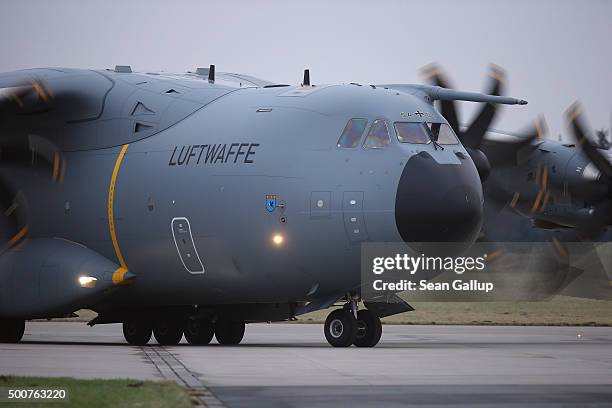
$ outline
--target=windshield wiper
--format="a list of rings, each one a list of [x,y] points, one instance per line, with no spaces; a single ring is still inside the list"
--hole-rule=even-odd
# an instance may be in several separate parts
[[[434,150],[437,150],[438,146],[441,150],[444,150],[444,147],[435,140],[433,140],[433,138],[431,139],[434,147]]]
[[[444,150],[444,147],[437,142],[437,139],[439,134],[440,128],[440,124],[436,123],[431,123],[431,128],[426,122],[424,126],[426,129],[429,137],[434,147],[434,151],[438,149],[438,147],[442,150]]]

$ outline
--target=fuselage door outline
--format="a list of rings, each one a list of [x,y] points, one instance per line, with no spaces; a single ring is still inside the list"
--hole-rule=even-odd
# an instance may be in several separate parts
[[[177,253],[185,269],[192,274],[204,274],[205,272],[203,264],[199,255],[193,239],[190,223],[186,217],[174,217],[171,222],[171,229]],[[178,239],[184,240],[185,245],[181,245],[182,251],[179,247],[175,230],[177,228],[181,229],[180,233],[183,234],[188,235],[189,241],[185,240],[185,237]],[[184,256],[187,256],[189,263],[199,266],[199,270],[194,270],[195,268],[190,269],[185,262]],[[191,248],[195,257],[191,257]],[[181,224],[181,222],[185,222],[186,228]],[[183,248],[187,245],[187,249]]]

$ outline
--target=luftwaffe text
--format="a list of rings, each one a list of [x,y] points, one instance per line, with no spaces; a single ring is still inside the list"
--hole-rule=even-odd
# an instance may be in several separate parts
[[[172,152],[169,162],[169,166],[180,165],[220,164],[228,163],[233,164],[253,164],[257,148],[261,145],[257,143],[232,143],[230,144],[210,144],[197,145],[175,146]]]

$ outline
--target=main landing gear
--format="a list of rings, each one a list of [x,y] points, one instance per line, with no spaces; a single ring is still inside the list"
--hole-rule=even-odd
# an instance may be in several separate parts
[[[236,345],[240,343],[243,338],[245,330],[245,323],[241,322],[225,320],[218,320],[215,325],[215,335],[219,343],[223,345]]]
[[[200,319],[196,320],[192,319],[188,319],[186,323],[184,331],[185,337],[189,344],[194,345],[204,345],[209,344],[214,336],[214,325],[211,320],[205,319]]]
[[[145,319],[131,319],[123,322],[123,333],[126,340],[129,344],[139,346],[146,345],[149,341],[152,335],[152,328],[153,326],[151,322]]]
[[[152,334],[160,345],[175,345],[179,343],[183,336],[183,324],[181,319],[174,319],[170,317],[161,317],[154,321],[144,318],[133,318],[123,322],[123,331],[125,339],[129,344],[141,346],[145,345],[150,341]]]
[[[338,309],[331,312],[327,318],[324,325],[324,333],[329,344],[335,347],[348,347],[354,344],[356,347],[374,347],[379,341],[382,334],[382,325],[379,317],[369,310],[366,309],[357,311],[357,302],[354,298],[342,309]]]
[[[233,321],[221,319],[214,323],[210,320],[205,319],[199,320],[190,320],[187,321],[185,328],[185,336],[188,342],[193,345],[204,345],[210,343],[214,335],[220,345],[237,345],[242,341],[245,330],[245,323],[240,321]]]
[[[183,336],[183,322],[179,319],[168,317],[161,318],[156,321],[153,326],[153,334],[155,338],[160,345],[175,345],[179,343]]]
[[[25,320],[19,319],[0,319],[0,343],[18,343],[22,338],[24,333],[25,327]]]
[[[194,345],[208,345],[215,335],[220,345],[237,345],[242,341],[245,330],[245,323],[241,321],[235,321],[220,319],[214,323],[208,319],[185,319],[169,316],[167,317],[160,317],[155,320],[150,320],[143,318],[133,318],[123,322],[123,331],[125,339],[129,344],[141,346],[147,344],[153,335],[160,345],[175,345],[180,342],[184,334],[188,343]]]

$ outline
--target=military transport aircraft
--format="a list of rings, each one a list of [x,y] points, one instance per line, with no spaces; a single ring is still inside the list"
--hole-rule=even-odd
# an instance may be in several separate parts
[[[481,138],[476,138],[466,132],[462,132],[455,103],[451,101],[442,101],[440,111],[459,136],[475,161],[487,169],[487,177],[483,186],[487,206],[494,207],[496,211],[507,210],[532,220],[536,228],[554,230],[572,228],[576,234],[565,234],[576,239],[598,239],[612,223],[612,153],[608,149],[606,130],[597,131],[597,139],[587,125],[579,103],[574,103],[565,114],[575,143],[568,143],[546,139],[546,125],[543,118],[539,118],[527,129],[517,134],[490,131]],[[450,82],[437,65],[430,65],[424,69],[425,78],[433,85],[450,88]],[[500,143],[498,138],[488,137],[504,135],[514,136],[515,144]],[[507,230],[494,235],[504,241],[510,240]],[[539,241],[536,233],[524,236],[524,240]],[[497,216],[494,221],[486,220],[489,226],[498,225]],[[503,81],[498,81],[499,86],[503,88]]]
[[[214,65],[184,74],[134,73],[128,65],[109,70],[90,70],[55,68],[23,70],[0,75],[0,194],[4,247],[0,256],[0,342],[17,342],[23,337],[25,320],[66,316],[83,307],[95,310],[99,315],[88,324],[121,323],[128,344],[145,345],[153,335],[160,344],[177,344],[184,334],[190,344],[208,344],[214,335],[220,344],[237,344],[243,339],[245,323],[286,320],[307,312],[342,304],[329,314],[324,326],[325,337],[332,346],[375,346],[381,337],[380,317],[412,309],[397,297],[381,304],[367,303],[360,311],[360,244],[365,241],[410,242],[453,241],[470,245],[478,236],[482,221],[483,198],[481,181],[489,170],[486,156],[476,148],[460,143],[455,125],[433,108],[433,102],[461,100],[486,103],[474,123],[458,135],[463,140],[482,140],[498,104],[526,104],[523,100],[498,95],[503,73],[494,68],[490,94],[457,91],[429,85],[312,85],[307,70],[300,86],[278,84],[239,74],[215,73]]]
[[[567,116],[574,142],[569,144],[544,138],[546,127],[543,119],[538,121],[519,149],[512,152],[500,150],[494,143],[484,142],[482,148],[491,161],[493,170],[485,185],[489,202],[504,206],[523,216],[531,219],[535,227],[554,230],[569,228],[575,229],[577,236],[583,239],[597,239],[612,223],[612,152],[598,147],[580,112],[581,106],[576,102],[567,112]]]

